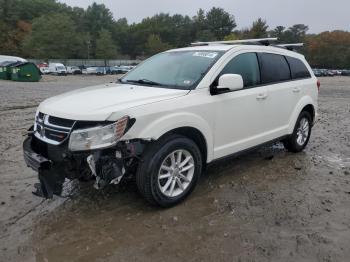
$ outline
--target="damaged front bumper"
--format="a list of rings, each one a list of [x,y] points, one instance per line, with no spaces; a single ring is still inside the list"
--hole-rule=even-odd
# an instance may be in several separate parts
[[[40,184],[36,184],[36,191],[33,192],[33,194],[47,198],[52,198],[54,194],[61,195],[63,183],[65,178],[60,176],[56,173],[51,172],[53,167],[53,162],[47,158],[37,152],[33,150],[34,139],[36,139],[32,136],[28,136],[23,143],[23,149],[24,159],[27,166],[31,168],[35,171],[38,172],[38,176]]]
[[[27,166],[38,172],[39,184],[36,185],[36,191],[32,194],[47,198],[51,198],[55,195],[61,195],[64,182],[66,178],[71,180],[78,179],[85,181],[95,179],[94,188],[100,189],[109,184],[118,184],[125,175],[134,172],[137,166],[138,156],[143,149],[143,145],[141,141],[127,142],[120,142],[113,148],[74,153],[68,150],[68,146],[64,144],[57,146],[48,144],[40,140],[31,133],[30,133],[23,143],[23,149],[24,159]]]
[[[28,136],[23,143],[23,149],[24,159],[27,166],[38,172],[40,171],[38,170],[47,170],[51,169],[52,163],[50,160],[35,152],[32,148],[32,137]]]

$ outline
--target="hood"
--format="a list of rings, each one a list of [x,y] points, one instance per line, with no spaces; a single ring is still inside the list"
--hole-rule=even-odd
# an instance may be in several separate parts
[[[40,104],[38,110],[43,113],[57,117],[75,120],[100,121],[106,120],[112,113],[147,104],[178,97],[185,95],[190,91],[184,90],[162,88],[113,83],[79,89],[56,96],[48,99]]]

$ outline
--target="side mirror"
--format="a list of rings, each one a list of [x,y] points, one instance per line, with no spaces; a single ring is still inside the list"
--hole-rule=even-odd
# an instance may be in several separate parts
[[[237,74],[223,74],[219,79],[217,88],[220,93],[220,90],[233,91],[239,90],[243,89],[244,85],[242,76]]]

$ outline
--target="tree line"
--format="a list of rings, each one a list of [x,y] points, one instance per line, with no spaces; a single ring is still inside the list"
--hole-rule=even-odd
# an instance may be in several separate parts
[[[172,15],[161,13],[144,19],[138,23],[128,23],[127,18],[114,19],[112,13],[105,5],[94,3],[87,8],[72,7],[54,0],[0,0],[0,53],[4,54],[43,59],[58,58],[62,59],[73,58],[81,59],[92,58],[102,59],[129,58],[144,58],[165,50],[172,48],[187,46],[192,42],[203,41],[229,40],[268,37],[278,37],[280,42],[287,43],[305,42],[305,46],[301,51],[313,66],[332,68],[350,68],[350,33],[346,31],[325,32],[318,34],[308,34],[308,26],[303,24],[297,24],[290,27],[278,26],[274,28],[270,28],[265,20],[260,18],[252,22],[251,27],[238,30],[234,16],[221,8],[214,7],[206,12],[200,8],[194,18],[178,14]]]

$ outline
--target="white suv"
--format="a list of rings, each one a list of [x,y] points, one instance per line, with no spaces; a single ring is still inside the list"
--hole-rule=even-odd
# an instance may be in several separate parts
[[[197,46],[167,51],[151,57],[115,83],[75,90],[46,100],[38,108],[34,123],[24,144],[24,154],[27,165],[39,172],[39,181],[35,194],[49,198],[61,192],[64,179],[95,179],[95,188],[101,188],[108,184],[117,184],[124,178],[135,177],[139,191],[151,203],[167,207],[180,202],[193,190],[206,164],[218,159],[273,141],[281,140],[289,151],[298,152],[304,149],[308,142],[316,115],[319,84],[305,58],[297,53],[273,46],[206,44]]]

